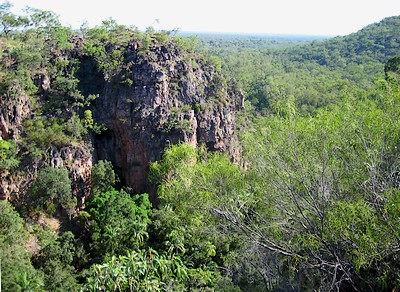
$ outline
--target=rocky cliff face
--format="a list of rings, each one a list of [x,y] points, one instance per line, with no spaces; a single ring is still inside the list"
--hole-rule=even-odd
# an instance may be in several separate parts
[[[31,103],[29,97],[24,94],[19,88],[18,84],[11,84],[6,93],[0,95],[0,137],[4,139],[18,139],[21,131],[23,121],[27,116],[31,114]],[[12,94],[7,93],[12,91]]]
[[[25,118],[31,114],[31,105],[29,97],[22,92],[17,84],[10,84],[10,86],[0,97],[0,139],[11,139],[18,140],[19,138],[22,127],[22,123]],[[25,181],[26,176],[4,170],[0,170],[0,199],[9,199],[14,194],[19,194],[21,189],[25,189]]]
[[[243,95],[232,80],[226,80],[215,62],[181,48],[170,38],[165,41],[159,41],[152,37],[146,45],[138,39],[110,48],[106,45],[100,44],[107,51],[119,51],[123,61],[108,71],[98,58],[84,52],[85,40],[81,38],[74,38],[71,52],[62,56],[60,52],[51,58],[66,60],[73,58],[79,63],[79,70],[75,76],[84,97],[95,93],[98,97],[91,107],[96,122],[105,126],[106,130],[94,136],[92,141],[80,142],[76,140],[48,147],[39,159],[31,162],[28,157],[19,168],[10,173],[0,172],[0,197],[18,200],[26,194],[39,169],[47,165],[67,168],[72,182],[73,193],[78,199],[79,205],[83,207],[85,198],[90,194],[90,178],[93,161],[100,160],[111,160],[123,183],[138,193],[148,191],[146,184],[150,163],[162,158],[163,151],[168,145],[183,142],[189,143],[195,147],[200,143],[205,144],[209,150],[228,153],[233,162],[239,163],[241,152],[235,132],[235,112],[243,106]],[[0,138],[7,139],[20,140],[24,119],[33,119],[38,115],[43,115],[44,120],[57,118],[54,113],[40,111],[36,113],[29,99],[16,85],[12,97],[2,94],[0,100]],[[49,97],[64,101],[69,96],[60,91],[54,91],[54,80],[44,68],[34,81],[38,88],[36,99],[36,107],[40,109],[42,101]],[[72,107],[58,109],[63,118],[71,116]],[[47,95],[50,90],[54,95]]]
[[[66,167],[69,172],[72,183],[72,187],[73,195],[77,197],[79,206],[83,206],[85,197],[89,195],[90,191],[90,178],[92,166],[92,158],[91,147],[85,143],[72,143],[62,146],[51,146],[45,154],[43,158],[33,161],[29,159],[22,161],[22,165],[18,169],[11,171],[0,169],[0,199],[19,201],[23,200],[39,169],[44,166],[49,165],[53,167]],[[32,105],[31,98],[24,94],[17,84],[12,84],[12,88],[7,90],[13,94],[4,94],[0,96],[0,139],[13,140],[19,142],[22,134],[24,121],[32,116],[36,110]],[[43,82],[48,82],[45,77]]]
[[[209,150],[228,152],[234,162],[238,162],[240,158],[240,149],[235,131],[235,112],[242,107],[243,94],[234,86],[233,81],[226,81],[216,69],[213,63],[192,53],[184,52],[172,43],[155,44],[146,52],[140,51],[139,44],[131,44],[127,51],[125,58],[131,61],[129,70],[115,76],[103,84],[103,88],[94,108],[95,119],[106,126],[107,130],[95,138],[95,152],[97,159],[105,159],[111,161],[125,184],[131,187],[137,192],[145,192],[149,163],[160,159],[164,148],[170,144],[186,142],[194,146],[203,142]],[[129,81],[121,83],[122,78]]]
[[[91,182],[92,163],[93,159],[89,145],[72,143],[72,144],[61,147],[51,147],[48,154],[49,158],[48,164],[53,167],[65,167],[68,171],[72,183],[71,187],[72,191],[72,195],[76,197],[78,201],[78,207],[80,208],[84,206],[86,197],[90,194]]]

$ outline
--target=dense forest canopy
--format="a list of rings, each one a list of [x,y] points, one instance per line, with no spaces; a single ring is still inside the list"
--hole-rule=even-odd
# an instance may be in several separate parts
[[[3,185],[13,184],[9,179],[29,181],[0,201],[0,258],[1,288],[5,291],[328,291],[397,291],[400,287],[400,176],[399,144],[400,114],[400,17],[388,18],[345,37],[309,41],[226,37],[199,38],[175,36],[173,32],[157,31],[151,28],[144,32],[118,24],[110,19],[93,28],[83,26],[78,32],[62,25],[52,12],[30,9],[22,16],[10,13],[11,3],[5,2],[0,7],[0,94],[2,105],[0,116],[0,177]],[[204,106],[220,108],[227,102],[214,95],[235,78],[246,99],[244,108],[236,115],[242,154],[241,162],[234,164],[225,153],[207,151],[207,145],[171,144],[163,151],[162,160],[151,162],[147,186],[157,200],[150,200],[147,193],[140,194],[123,184],[110,160],[94,160],[89,179],[81,187],[90,192],[84,204],[78,201],[73,180],[77,175],[59,158],[70,154],[57,154],[58,147],[92,148],[94,136],[108,130],[92,115],[93,105],[101,92],[98,80],[129,88],[135,82],[128,73],[136,61],[128,58],[127,48],[134,47],[140,60],[156,58],[154,50],[167,43],[180,52],[189,52],[186,62],[199,70],[203,65],[222,75],[212,85],[208,105],[194,104],[193,112],[205,110]],[[3,117],[13,107],[18,109],[7,124]],[[177,113],[172,127],[186,127]],[[81,72],[94,69],[89,77]],[[83,150],[73,159],[84,157]],[[193,54],[199,54],[205,59],[196,59]]]
[[[303,113],[311,113],[317,108],[335,102],[340,94],[347,90],[364,90],[370,88],[376,80],[382,77],[384,64],[390,59],[397,56],[400,44],[397,36],[399,23],[399,17],[390,17],[368,26],[356,33],[342,37],[337,37],[324,40],[314,40],[306,44],[295,39],[290,42],[286,40],[278,41],[274,39],[252,38],[244,40],[237,38],[204,39],[203,42],[206,52],[219,56],[228,72],[235,76],[246,93],[249,101],[260,111],[270,111],[275,101],[294,97],[298,108]]]

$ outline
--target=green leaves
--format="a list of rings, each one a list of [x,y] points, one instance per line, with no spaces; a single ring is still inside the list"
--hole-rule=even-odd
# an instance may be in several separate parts
[[[33,256],[33,262],[36,268],[44,273],[44,280],[46,289],[50,291],[67,291],[76,290],[78,286],[73,265],[76,259],[80,256],[81,246],[79,242],[75,238],[73,233],[69,231],[63,233],[59,235],[55,234],[52,230],[45,230],[43,229],[37,234],[40,246],[41,247],[39,252]]]
[[[31,196],[30,198],[31,204],[37,208],[41,209],[50,215],[54,215],[57,210],[61,207],[71,216],[75,212],[75,208],[77,204],[76,198],[72,196],[71,185],[71,181],[68,176],[68,172],[66,168],[54,168],[49,166],[40,170],[30,190]]]
[[[96,257],[102,259],[106,256],[120,255],[125,253],[128,250],[138,249],[143,246],[148,236],[147,231],[147,226],[150,222],[149,218],[151,205],[147,194],[137,195],[132,197],[123,190],[119,191],[112,189],[102,193],[95,193],[92,199],[88,202],[87,211],[90,216],[90,228],[92,235],[91,250]]]
[[[112,190],[115,185],[118,181],[118,178],[116,174],[110,161],[100,160],[93,166],[92,171],[92,177],[91,175],[92,181],[91,180],[92,188],[92,192],[93,196]]]
[[[341,287],[340,281],[345,281],[354,287],[377,287],[382,290],[381,281],[396,287],[393,274],[397,272],[397,267],[388,270],[387,263],[392,261],[394,247],[399,231],[390,224],[394,219],[385,212],[390,200],[397,197],[391,187],[398,188],[397,178],[399,127],[397,115],[397,93],[385,90],[379,93],[385,96],[383,103],[366,98],[358,99],[349,95],[338,105],[319,110],[314,116],[299,116],[294,114],[282,117],[276,116],[254,119],[254,125],[242,135],[245,157],[251,166],[248,174],[253,190],[257,191],[259,198],[255,213],[257,220],[245,224],[247,236],[249,230],[258,230],[261,239],[258,244],[270,250],[284,247],[291,259],[297,259],[293,263],[293,269],[298,269],[300,274],[306,274],[318,267],[319,281],[326,281],[326,285]],[[267,207],[271,205],[275,206],[275,211]],[[392,107],[385,105],[390,100]],[[264,222],[261,227],[258,222]]]
[[[6,1],[0,5],[0,19],[1,31],[5,36],[9,36],[12,31],[17,29],[23,26],[28,25],[29,21],[27,17],[22,16],[18,16],[10,12],[10,10],[13,5],[8,1]]]
[[[51,85],[51,87],[48,92],[48,98],[47,107],[53,111],[61,109],[59,108],[79,107],[83,107],[85,98],[79,91],[78,86],[79,80],[72,75],[68,74],[57,75]]]
[[[254,201],[247,191],[247,185],[242,172],[238,167],[233,165],[225,155],[218,153],[208,153],[201,147],[196,150],[186,143],[168,147],[164,153],[162,161],[154,163],[150,166],[152,182],[158,183],[158,193],[160,200],[160,206],[154,213],[151,237],[158,248],[180,256],[189,269],[190,285],[201,289],[208,289],[205,287],[217,287],[218,281],[222,281],[223,277],[216,267],[216,262],[223,266],[223,257],[229,252],[229,245],[240,245],[236,237],[224,233],[225,220],[221,215],[227,210],[239,214],[245,213]]]
[[[16,144],[14,141],[9,141],[0,139],[0,169],[7,170],[12,169],[18,166],[20,162],[17,157],[17,153]]]
[[[35,152],[36,148],[44,152],[52,145],[62,146],[66,144],[70,141],[70,137],[67,136],[65,132],[66,128],[62,121],[58,119],[47,119],[43,117],[39,117],[35,119],[27,119],[24,123],[24,131],[23,133],[25,137],[24,143],[26,147],[31,153]]]
[[[14,192],[23,199],[23,189],[9,188],[12,199],[32,216],[40,210],[63,219],[65,210],[72,220],[63,222],[61,230],[70,228],[85,242],[81,243],[71,232],[54,233],[30,224],[35,218],[23,221],[7,202],[0,202],[0,254],[4,289],[12,291],[25,290],[69,291],[78,289],[75,276],[91,264],[84,290],[129,291],[235,290],[232,281],[243,290],[397,290],[399,285],[399,244],[400,233],[399,156],[398,143],[400,139],[398,58],[389,59],[385,68],[385,80],[379,81],[380,88],[369,89],[386,59],[398,51],[395,35],[398,18],[389,19],[356,35],[365,41],[361,42],[353,36],[282,49],[282,42],[266,41],[271,47],[261,47],[258,40],[239,40],[216,41],[218,57],[199,57],[190,51],[199,45],[195,39],[170,38],[168,32],[157,32],[151,29],[146,33],[120,25],[111,19],[92,29],[85,28],[79,33],[62,26],[54,13],[32,9],[22,17],[10,13],[11,4],[6,2],[0,6],[0,29],[2,40],[0,83],[2,99],[23,105],[17,97],[28,95],[27,109],[21,116],[17,107],[6,102],[7,122],[11,121],[9,136],[16,140],[0,140],[0,171],[6,178],[2,184],[13,184],[21,179],[24,170],[40,169],[31,186],[29,202],[17,201]],[[93,118],[91,103],[103,90],[106,82],[123,91],[137,83],[132,76],[132,65],[149,62],[153,68],[160,59],[177,72],[179,79],[171,80],[170,89],[178,93],[181,81],[194,76],[180,76],[180,66],[172,66],[169,54],[161,47],[183,55],[177,62],[194,70],[190,75],[205,72],[209,86],[202,92],[219,105],[226,102],[226,90],[240,91],[230,80],[212,72],[227,70],[237,77],[253,106],[268,116],[253,118],[255,111],[246,111],[242,141],[244,152],[243,167],[235,166],[221,153],[209,154],[203,145],[196,149],[186,144],[168,146],[161,160],[150,165],[150,183],[157,191],[157,208],[153,209],[147,194],[137,195],[114,189],[118,180],[110,162],[100,161],[93,167],[90,197],[77,225],[72,219],[77,203],[71,192],[71,181],[65,168],[40,167],[48,161],[46,156],[53,147],[73,143],[89,143],[88,134],[102,130]],[[211,104],[193,102],[192,106],[172,106],[165,122],[160,124],[164,131],[187,131],[192,125],[187,112],[211,111]],[[17,172],[18,155],[26,156]],[[29,116],[20,129],[19,118],[24,119],[25,114]],[[83,246],[91,257],[85,262]],[[31,204],[33,208],[24,209],[23,203]]]
[[[128,252],[126,256],[113,257],[107,262],[103,264],[93,266],[90,271],[90,275],[87,279],[87,282],[84,287],[83,291],[100,291],[98,290],[112,291],[116,290],[121,291],[162,291],[179,290],[184,289],[184,283],[188,276],[188,272],[186,268],[178,257],[164,255],[157,253],[155,250],[150,249],[137,252],[135,251]]]
[[[26,251],[27,241],[29,236],[28,232],[24,229],[24,221],[14,209],[8,201],[1,200],[0,203],[0,253],[1,275],[1,287],[6,291],[42,291],[43,287],[43,277],[42,273],[35,270],[30,261],[30,254]]]

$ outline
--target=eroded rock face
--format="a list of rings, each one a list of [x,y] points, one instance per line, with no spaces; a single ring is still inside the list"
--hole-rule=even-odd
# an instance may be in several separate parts
[[[105,125],[107,130],[95,136],[91,145],[89,141],[60,146],[51,146],[42,158],[31,163],[28,158],[19,169],[10,173],[0,172],[0,197],[18,201],[26,195],[39,170],[44,166],[67,167],[72,183],[73,195],[78,198],[79,207],[83,207],[85,198],[90,194],[90,178],[93,160],[111,160],[123,183],[138,193],[148,191],[146,184],[150,163],[161,159],[163,151],[168,145],[183,142],[189,143],[194,147],[203,142],[210,151],[220,151],[228,153],[234,162],[239,162],[241,152],[235,132],[235,112],[243,106],[243,95],[232,80],[225,80],[215,64],[205,58],[182,49],[171,40],[159,42],[153,40],[148,48],[143,49],[139,39],[123,46],[123,58],[124,62],[119,70],[104,71],[104,67],[97,64],[95,58],[88,55],[81,49],[77,49],[75,55],[80,61],[80,66],[76,76],[79,80],[80,90],[84,96],[99,95],[92,107],[93,114],[97,123]],[[16,87],[16,93],[12,98],[4,95],[0,97],[0,138],[18,141],[21,134],[24,120],[35,116],[29,99]],[[38,87],[38,95],[43,97],[53,84],[44,68],[35,78],[35,83]],[[80,48],[84,41],[79,38],[75,47]],[[119,50],[122,45],[113,49]]]
[[[172,44],[155,45],[146,53],[139,53],[137,45],[131,46],[127,58],[131,60],[132,66],[126,75],[130,85],[128,87],[126,80],[121,80],[121,76],[116,76],[104,84],[104,89],[96,102],[94,112],[96,120],[106,126],[108,130],[96,137],[94,146],[97,159],[105,159],[111,161],[125,184],[131,187],[137,192],[146,191],[146,184],[148,173],[149,163],[161,159],[163,149],[170,144],[181,142],[187,142],[194,146],[203,142],[209,150],[228,152],[234,162],[238,162],[240,158],[240,149],[235,131],[235,112],[242,107],[243,94],[235,87],[232,81],[225,81],[222,75],[215,68],[211,62],[194,54],[183,52],[177,47]]]
[[[92,165],[92,160],[91,145],[82,142],[81,145],[77,143],[60,147],[51,146],[43,159],[36,161],[25,160],[19,169],[14,171],[0,170],[0,199],[12,200],[17,201],[23,200],[36,176],[39,169],[47,165],[54,167],[65,167],[68,169],[70,178],[72,182],[72,187],[73,195],[77,197],[80,206],[84,206],[84,199],[90,194],[90,180]],[[21,135],[24,121],[31,116],[35,109],[32,106],[30,98],[23,93],[17,85],[10,85],[14,87],[10,91],[15,94],[11,95],[4,94],[0,96],[0,139],[16,140],[17,141],[21,140]],[[43,78],[45,84],[47,79]]]
[[[49,151],[49,159],[48,164],[53,167],[63,167],[67,168],[72,183],[71,187],[73,195],[77,198],[79,208],[83,207],[85,203],[85,200],[90,193],[91,184],[92,158],[91,152],[88,146],[84,144],[76,144],[67,145],[60,148],[52,146]]]
[[[10,88],[7,89],[7,93],[0,95],[0,139],[13,139],[18,140],[20,136],[24,119],[30,115],[32,110],[29,97],[22,92],[17,84],[9,84]],[[0,199],[9,200],[13,194],[20,194],[22,190],[26,190],[31,178],[30,174],[22,175],[4,170],[0,170]]]
[[[4,139],[8,139],[10,138],[17,139],[20,134],[22,127],[22,122],[27,116],[31,114],[31,104],[29,98],[24,94],[22,92],[17,85],[9,85],[13,87],[10,91],[15,93],[12,95],[4,94],[0,96],[0,137]]]
[[[19,201],[24,200],[24,196],[26,196],[30,187],[37,175],[38,170],[43,167],[48,165],[54,167],[64,167],[68,170],[71,181],[72,195],[78,198],[78,208],[82,208],[84,206],[85,200],[90,193],[91,184],[90,183],[92,167],[92,155],[90,147],[84,144],[72,144],[59,147],[51,146],[49,149],[45,159],[25,166],[19,171],[8,172],[7,170],[0,173],[0,199]]]

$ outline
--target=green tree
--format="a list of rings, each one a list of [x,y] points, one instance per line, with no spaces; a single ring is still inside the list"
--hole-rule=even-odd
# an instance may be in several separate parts
[[[65,145],[75,138],[68,136],[67,129],[67,125],[65,125],[61,119],[53,118],[48,119],[42,116],[32,119],[26,119],[23,124],[23,139],[21,142],[22,146],[27,150],[29,155],[33,158],[38,159],[43,158],[43,155],[49,150],[52,145],[57,146],[61,146]]]
[[[384,71],[386,80],[399,83],[400,67],[400,57],[396,57],[389,59],[385,65]]]
[[[2,34],[3,34],[7,37],[9,36],[12,31],[18,29],[18,28],[23,26],[28,25],[29,21],[27,17],[22,16],[18,16],[10,12],[10,8],[11,9],[13,5],[8,1],[6,1],[0,5],[0,22]]]
[[[230,210],[225,206],[223,216],[253,243],[275,258],[275,266],[258,265],[268,275],[274,269],[281,272],[275,274],[274,285],[288,288],[315,289],[349,289],[372,290],[392,289],[398,285],[393,276],[397,271],[397,265],[390,264],[390,270],[385,268],[392,259],[392,254],[398,232],[394,225],[387,225],[394,219],[385,212],[387,202],[394,200],[392,188],[398,189],[396,170],[398,163],[398,128],[397,111],[398,93],[386,90],[381,93],[381,100],[376,101],[366,98],[359,100],[349,96],[338,105],[319,111],[315,117],[303,117],[296,115],[281,117],[273,116],[256,120],[256,126],[242,135],[247,161],[252,165],[247,175],[252,188],[259,200],[254,209]]]
[[[123,190],[119,191],[112,189],[102,193],[96,193],[92,199],[88,202],[86,211],[89,215],[91,235],[91,239],[90,248],[94,257],[101,260],[107,256],[118,255],[122,255],[128,250],[138,249],[143,246],[148,236],[147,227],[150,222],[149,216],[151,211],[151,206],[147,194],[131,196]]]
[[[28,232],[24,229],[24,221],[14,209],[8,201],[0,201],[0,254],[1,276],[1,286],[4,291],[43,291],[44,289],[43,274],[39,271],[35,270],[30,261],[31,254],[27,253],[26,246],[29,236]]]
[[[164,255],[156,252],[155,250],[149,249],[150,250],[132,251],[128,252],[126,256],[113,257],[105,263],[95,265],[91,268],[85,285],[83,291],[167,291],[186,290],[185,281],[187,278],[187,269],[178,257]]]
[[[114,170],[111,162],[106,160],[100,160],[93,166],[92,171],[91,178],[92,192],[94,195],[104,193],[112,189],[118,181],[118,178]]]
[[[210,289],[222,286],[234,289],[230,282],[216,266],[221,266],[230,271],[225,261],[235,250],[234,246],[241,246],[237,236],[226,236],[219,224],[224,224],[220,219],[221,206],[228,206],[233,209],[245,207],[247,203],[251,204],[252,199],[246,191],[247,184],[243,179],[243,174],[239,168],[232,165],[228,158],[222,154],[208,154],[203,147],[197,150],[187,144],[178,144],[170,147],[164,152],[162,161],[153,163],[150,168],[151,172],[150,176],[153,183],[158,183],[157,191],[160,202],[158,209],[154,213],[154,220],[152,226],[152,240],[157,248],[179,256],[188,268],[189,286],[195,289]]]
[[[18,166],[20,161],[18,159],[17,153],[16,144],[13,140],[9,141],[0,139],[0,169],[6,170],[14,168]]]
[[[33,262],[36,268],[44,273],[44,283],[47,291],[76,291],[79,286],[77,282],[75,274],[76,270],[73,265],[75,260],[80,254],[80,244],[75,238],[72,232],[68,231],[58,236],[51,230],[42,230],[38,235],[41,248],[38,254],[33,257]]]
[[[68,172],[66,168],[56,168],[48,166],[40,170],[30,190],[31,197],[30,200],[33,206],[42,210],[43,210],[50,215],[57,213],[64,209],[70,217],[75,211],[71,206],[76,206],[77,202],[76,198],[72,196],[71,185],[71,181],[68,175]]]

